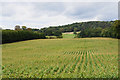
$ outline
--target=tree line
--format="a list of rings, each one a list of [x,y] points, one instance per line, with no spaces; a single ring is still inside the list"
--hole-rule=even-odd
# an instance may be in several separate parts
[[[46,38],[44,34],[31,31],[23,30],[2,30],[2,43],[4,44],[5,43],[9,43],[14,42],[27,40],[36,39],[45,39]]]

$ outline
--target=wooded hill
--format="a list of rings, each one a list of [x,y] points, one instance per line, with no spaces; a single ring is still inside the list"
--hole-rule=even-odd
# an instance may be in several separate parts
[[[66,25],[58,26],[52,26],[47,28],[43,28],[39,31],[42,32],[53,31],[53,32],[57,30],[58,31],[63,32],[61,33],[65,32],[69,32],[78,31],[84,30],[90,28],[99,28],[97,27],[105,28],[109,27],[113,25],[114,21],[90,21],[88,22],[83,22],[70,24]]]
[[[70,24],[66,25],[58,26],[52,26],[47,28],[43,28],[39,30],[42,34],[43,33],[48,36],[60,36],[63,34],[61,33],[68,32],[73,32],[77,35],[75,36],[79,38],[82,37],[109,37],[116,38],[118,37],[118,33],[117,33],[115,28],[117,27],[118,20],[114,21],[95,21],[83,22]],[[81,32],[77,34],[76,33],[76,32]]]

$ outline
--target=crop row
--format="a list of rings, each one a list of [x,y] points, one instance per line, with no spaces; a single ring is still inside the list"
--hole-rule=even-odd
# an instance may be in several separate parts
[[[79,54],[77,55],[81,54],[94,53],[95,50],[87,50],[89,51],[82,50],[84,51],[80,50],[82,51],[70,51],[72,52],[68,51],[64,52],[64,54]]]
[[[107,55],[107,56],[102,54],[98,55],[97,53],[94,53],[94,51],[89,51],[79,52],[81,51],[77,52],[77,53],[81,53],[83,54],[73,55],[69,60],[67,56],[65,59],[69,61],[68,62],[63,64],[59,63],[57,66],[57,64],[48,66],[41,69],[38,67],[34,67],[34,69],[31,67],[30,69],[29,67],[25,68],[24,67],[18,70],[7,68],[9,66],[5,67],[7,66],[2,67],[3,69],[3,74],[4,72],[5,76],[10,77],[15,77],[13,76],[22,77],[40,77],[38,78],[45,77],[43,78],[48,77],[70,77],[68,76],[64,76],[68,74],[71,75],[75,75],[76,73],[77,77],[83,78],[84,77],[99,77],[97,78],[102,77],[108,77],[108,76],[112,78],[115,77],[118,73],[116,71],[118,68],[115,66],[111,66],[110,64],[106,64],[107,61],[108,63],[111,57],[109,56],[111,55]],[[64,55],[68,55],[67,53]],[[114,71],[116,72],[111,72]],[[114,60],[114,57],[113,58]],[[113,75],[114,73],[114,76]]]

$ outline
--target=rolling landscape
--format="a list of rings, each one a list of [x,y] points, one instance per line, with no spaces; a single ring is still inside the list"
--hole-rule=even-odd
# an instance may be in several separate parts
[[[115,7],[116,3],[78,3],[67,3],[62,2],[40,3],[14,3],[6,3],[2,4],[2,9],[4,7],[2,19],[3,17],[2,25],[0,24],[3,28],[0,28],[0,34],[2,37],[2,43],[0,47],[2,47],[2,60],[0,66],[1,68],[0,73],[2,80],[10,79],[11,80],[27,80],[31,79],[36,80],[38,79],[43,80],[53,80],[76,79],[81,80],[86,79],[105,80],[103,79],[110,80],[119,80],[119,54],[118,56],[120,33],[120,20],[116,18],[114,13],[116,10],[116,6],[112,11],[110,6]]]
[[[29,32],[33,33],[37,33],[32,36],[36,36],[34,35],[39,34],[42,29],[37,31],[32,31],[25,29],[12,31],[14,30],[3,30],[3,42],[6,41],[14,40],[14,39],[19,40],[19,39],[23,40],[28,37],[28,40],[24,41],[8,43],[2,45],[2,61],[3,65],[2,67],[3,73],[2,77],[5,78],[118,78],[118,39],[116,38],[109,38],[112,37],[116,37],[114,36],[109,36],[110,34],[114,35],[115,32],[112,27],[115,26],[116,22],[119,22],[117,21],[110,25],[114,25],[112,26],[108,26],[107,29],[109,28],[114,32],[109,31],[108,30],[109,34],[106,34],[106,37],[102,36],[102,31],[100,34],[100,30],[106,29],[101,27],[100,26],[101,29],[97,32],[93,30],[91,30],[91,33],[94,33],[93,37],[87,37],[83,34],[83,38],[76,37],[83,33],[81,32],[85,30],[85,29],[82,29],[78,32],[67,32],[67,31],[57,36],[63,36],[61,37],[55,37],[57,33],[55,35],[51,33],[44,32],[44,34],[46,33],[48,37],[46,38],[43,34],[42,37],[37,36],[39,37],[37,38],[44,38],[42,39],[36,39],[32,38],[35,40],[29,40],[29,36],[27,36],[28,33],[30,36]],[[21,34],[25,33],[24,34],[26,33],[26,36]],[[86,30],[90,31],[87,27]],[[47,29],[49,32],[49,28],[45,28]],[[96,36],[97,33],[100,36]],[[17,31],[17,34],[13,34],[16,33]],[[18,35],[20,34],[23,36]],[[65,26],[61,27],[64,28],[64,27]],[[87,24],[90,22],[86,23]],[[86,34],[89,35],[91,34]]]

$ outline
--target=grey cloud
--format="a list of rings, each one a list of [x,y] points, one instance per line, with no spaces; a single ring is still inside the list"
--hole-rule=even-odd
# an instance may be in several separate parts
[[[80,5],[80,6],[73,8],[74,10],[71,12],[69,11],[64,14],[67,16],[73,18],[73,17],[76,18],[81,19],[79,18],[83,19],[86,18],[84,19],[89,18],[93,18],[99,15],[103,15],[105,17],[107,17],[105,18],[101,18],[103,17],[100,18],[104,20],[105,19],[109,20],[107,18],[110,18],[112,19],[117,17],[117,11],[116,13],[117,9],[117,1],[116,3],[114,2],[96,2],[98,3],[94,2],[90,2],[86,3],[88,2],[84,3],[83,2],[78,4],[80,4]],[[81,7],[81,4],[83,5]],[[68,5],[71,6],[73,5]]]
[[[49,23],[53,23],[50,25],[54,25],[54,23],[59,25],[60,24],[64,24],[77,21],[86,20],[95,20],[94,18],[98,18],[96,20],[112,20],[117,19],[118,12],[116,11],[118,10],[117,3],[113,2],[110,3],[106,2],[101,3],[99,2],[73,2],[75,3],[69,2],[36,2],[32,2],[28,3],[24,2],[19,3],[13,2],[14,3],[10,2],[12,3],[0,3],[0,6],[2,6],[3,12],[2,10],[3,16],[2,14],[3,21],[2,19],[3,25],[9,25],[12,21],[12,25],[14,26],[19,23],[25,25],[22,23],[33,24],[32,27],[35,24],[44,24],[41,26],[47,25],[45,24],[49,25]],[[11,25],[10,26],[11,28]]]

